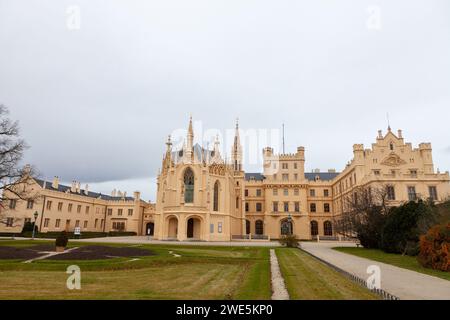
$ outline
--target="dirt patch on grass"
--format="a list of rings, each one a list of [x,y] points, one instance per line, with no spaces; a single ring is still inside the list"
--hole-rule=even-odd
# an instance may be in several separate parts
[[[92,246],[83,246],[69,252],[58,255],[52,256],[45,260],[95,260],[110,259],[120,257],[130,257],[151,256],[156,254],[150,250],[133,247]]]

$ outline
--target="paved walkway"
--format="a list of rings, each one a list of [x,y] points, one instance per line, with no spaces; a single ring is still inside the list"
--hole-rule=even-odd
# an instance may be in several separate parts
[[[284,279],[281,273],[279,266],[278,260],[274,249],[270,249],[270,256],[271,274],[272,296],[272,300],[290,300],[289,295],[285,285]]]
[[[218,246],[241,247],[279,247],[281,246],[278,241],[260,241],[256,240],[250,241],[229,241],[217,242],[195,241],[167,241],[153,240],[147,236],[129,236],[127,237],[107,237],[101,238],[79,239],[70,239],[69,242],[84,242],[107,243],[139,244],[156,244],[190,246],[198,245],[199,246]],[[13,239],[10,237],[0,237],[0,240],[30,240],[32,239],[26,238],[16,237]],[[45,241],[54,241],[54,239],[36,238],[35,237],[35,242],[40,240]]]
[[[319,243],[311,242],[302,242],[301,245],[304,250],[346,271],[363,279],[367,279],[371,275],[367,273],[367,268],[371,265],[379,266],[381,271],[381,289],[382,289],[402,299],[409,300],[450,300],[450,281],[431,276],[379,262],[340,252],[332,249],[333,247],[352,246],[356,246],[353,244],[334,242],[323,242]]]
[[[168,241],[152,240],[146,236],[134,236],[130,237],[110,237],[91,239],[69,240],[72,242],[85,242],[108,243],[117,243],[140,244],[153,244],[176,245],[184,245],[213,246],[227,246],[234,247],[238,246],[251,247],[278,247],[281,245],[276,241],[237,241],[217,242],[195,241]]]

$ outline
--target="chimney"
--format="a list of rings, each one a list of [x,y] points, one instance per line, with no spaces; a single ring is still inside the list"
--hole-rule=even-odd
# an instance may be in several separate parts
[[[84,193],[87,197],[89,194],[89,186],[90,185],[86,184],[84,192]]]
[[[81,184],[82,183],[78,182],[76,184],[76,192],[79,194],[81,194]]]
[[[383,137],[382,130],[379,130],[378,133],[378,139],[383,139]]]
[[[135,191],[134,194],[134,200],[136,201],[140,201],[140,192],[139,191]]]
[[[328,173],[336,173],[336,169],[330,169],[329,168]]]
[[[314,169],[314,171],[312,172],[316,173],[320,173],[321,172],[320,169]]]
[[[401,139],[403,138],[402,134],[402,130],[398,130],[398,138]]]
[[[116,197],[116,189],[113,189],[111,193],[112,198],[113,197]]]
[[[54,189],[58,189],[59,185],[59,179],[56,175],[53,180],[52,187]]]
[[[126,190],[123,194],[123,198],[126,198],[127,197],[127,193]]]
[[[74,181],[72,181],[71,187],[71,191],[72,193],[76,193],[76,182]]]

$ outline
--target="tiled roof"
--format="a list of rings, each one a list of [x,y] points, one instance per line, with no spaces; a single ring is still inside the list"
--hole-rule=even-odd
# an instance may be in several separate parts
[[[323,172],[317,173],[311,172],[313,173],[305,173],[305,178],[310,181],[315,181],[315,179],[318,175],[321,181],[328,181],[332,180],[340,174],[336,172]]]
[[[45,189],[64,193],[68,193],[81,196],[98,199],[100,197],[104,200],[110,200],[110,201],[114,200],[118,201],[119,200],[123,200],[123,198],[121,197],[113,197],[111,196],[89,191],[87,195],[85,194],[84,189],[80,189],[80,193],[74,193],[70,191],[71,187],[60,184],[58,185],[58,189],[54,189],[52,186],[52,182],[45,181],[40,179],[35,179],[36,182],[43,188],[45,184]],[[130,201],[134,201],[134,197],[125,197],[125,200]]]
[[[260,173],[245,173],[245,178],[247,181],[252,180],[260,181],[264,180],[265,176]]]

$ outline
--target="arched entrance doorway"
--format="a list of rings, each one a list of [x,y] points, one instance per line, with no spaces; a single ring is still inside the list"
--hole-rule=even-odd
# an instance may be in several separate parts
[[[187,238],[190,239],[196,239],[200,240],[201,238],[201,220],[198,218],[192,217],[194,218],[189,218],[187,222]]]
[[[257,220],[255,223],[255,234],[258,235],[263,235],[264,233],[264,224],[262,220]]]
[[[173,239],[177,239],[178,235],[178,219],[175,217],[170,217],[168,221],[168,230],[167,232],[168,238]]]
[[[251,225],[249,220],[246,220],[246,233],[247,235],[250,234],[251,230]]]
[[[146,224],[146,235],[151,236],[155,235],[154,234],[154,223],[152,222],[150,222]]]
[[[332,236],[333,234],[333,230],[332,223],[329,221],[325,221],[324,224],[324,235],[327,236]]]
[[[319,234],[318,227],[318,222],[314,220],[313,221],[312,220],[310,224],[311,232],[311,236],[317,236]]]
[[[293,233],[293,225],[291,220],[286,219],[282,221],[281,222],[281,235],[292,235]]]

